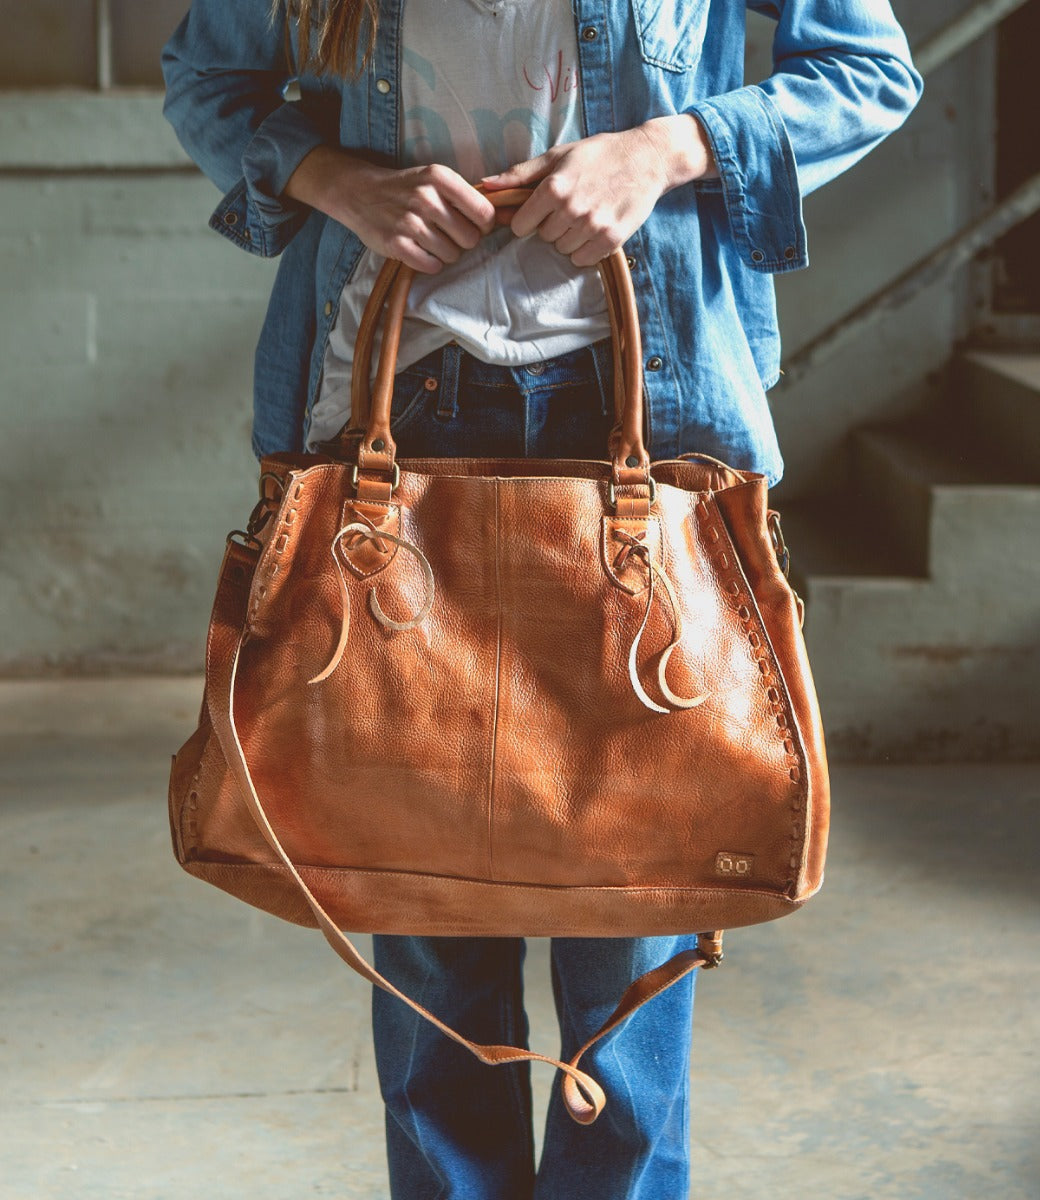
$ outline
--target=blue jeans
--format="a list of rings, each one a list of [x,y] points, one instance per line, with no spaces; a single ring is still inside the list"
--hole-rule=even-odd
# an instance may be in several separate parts
[[[529,1063],[487,1067],[387,992],[373,989],[373,1024],[376,1061],[385,1107],[389,1175],[393,1200],[634,1200],[687,1200],[689,1189],[689,1061],[695,972],[646,1005],[594,1047],[581,1062],[607,1092],[607,1107],[593,1126],[579,1126],[566,1114],[556,1085],[549,1108],[540,1163],[535,1171]],[[610,344],[605,342],[549,361],[515,369],[485,365],[452,344],[430,355],[397,375],[390,426],[401,458],[420,455],[607,458],[607,435],[614,422]],[[517,938],[446,938],[375,935],[375,965],[388,979],[473,1041],[527,1046],[528,1027],[523,1005],[522,970],[525,942]],[[560,1057],[567,1061],[610,1014],[629,983],[696,942],[695,936],[642,938],[554,938],[551,947],[552,985],[561,1033]]]

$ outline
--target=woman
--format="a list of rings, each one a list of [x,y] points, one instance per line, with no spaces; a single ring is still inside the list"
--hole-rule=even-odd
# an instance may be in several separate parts
[[[633,274],[643,334],[648,446],[656,458],[698,449],[777,481],[783,469],[764,393],[778,377],[779,349],[771,274],[807,265],[800,198],[849,166],[901,123],[920,95],[920,79],[886,0],[785,0],[747,5],[776,18],[775,72],[760,85],[742,86],[745,8],[726,0],[630,1],[406,0],[306,0],[268,12],[268,0],[196,0],[163,52],[168,116],[189,153],[225,193],[211,225],[248,251],[282,258],[256,354],[254,444],[257,454],[314,447],[348,423],[353,342],[359,315],[383,255],[401,258],[419,272],[403,336],[391,426],[400,454],[602,458],[613,419],[606,303],[593,265],[623,245]],[[554,1091],[541,1161],[535,1171],[528,1070],[519,1064],[490,1070],[384,992],[374,992],[373,1020],[394,1198],[676,1200],[689,1194],[688,1072],[693,976],[635,1014],[592,1053],[589,1068],[612,1096],[602,1119],[587,1129],[568,1120]],[[375,937],[376,966],[396,984],[476,1042],[524,1044],[520,939]],[[629,981],[691,944],[693,939],[553,939],[551,968],[565,1059],[600,1025]],[[517,184],[535,189],[502,231],[484,193]]]

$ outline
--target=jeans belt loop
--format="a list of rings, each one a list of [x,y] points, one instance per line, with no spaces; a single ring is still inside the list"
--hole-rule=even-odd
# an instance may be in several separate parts
[[[458,410],[458,392],[460,368],[463,349],[453,340],[444,346],[442,357],[441,383],[439,389],[436,416],[444,421],[456,417]]]

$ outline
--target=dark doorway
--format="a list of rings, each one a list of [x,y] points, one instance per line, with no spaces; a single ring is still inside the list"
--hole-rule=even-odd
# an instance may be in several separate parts
[[[998,198],[1004,198],[1015,188],[1040,171],[1040,131],[1037,120],[1037,48],[1040,44],[1040,4],[1026,3],[1002,22],[998,36],[997,100],[997,158],[996,181]],[[995,313],[1040,314],[1040,213],[1037,213],[1001,238],[994,247],[997,264],[993,302]]]

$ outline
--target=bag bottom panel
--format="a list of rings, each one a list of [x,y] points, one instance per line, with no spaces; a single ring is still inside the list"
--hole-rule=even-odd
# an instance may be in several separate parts
[[[639,937],[700,932],[751,925],[779,918],[798,909],[809,895],[793,898],[773,891],[706,887],[553,887],[500,883],[401,872],[299,867],[301,875],[339,928],[355,932],[435,936],[590,937]],[[182,863],[186,871],[254,906],[295,924],[315,927],[314,915],[286,868],[278,864],[239,864],[194,861]]]

